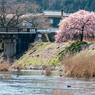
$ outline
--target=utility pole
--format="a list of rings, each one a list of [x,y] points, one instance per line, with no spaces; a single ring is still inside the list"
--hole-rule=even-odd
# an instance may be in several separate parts
[[[64,6],[63,0],[61,0],[61,17],[63,17],[64,8],[63,4]]]

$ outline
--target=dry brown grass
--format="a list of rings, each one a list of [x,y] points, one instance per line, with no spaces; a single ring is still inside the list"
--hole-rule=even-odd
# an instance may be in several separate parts
[[[95,38],[86,38],[84,37],[83,41],[85,41],[89,43],[95,43]]]
[[[15,61],[14,59],[14,62],[12,66],[11,65],[11,69],[17,69],[19,71],[23,68],[22,64],[18,64],[16,59]]]
[[[9,63],[9,58],[8,60],[2,63],[0,63],[0,71],[8,71],[10,66]]]
[[[95,37],[94,38],[85,38],[84,36],[83,41],[88,43],[95,43]],[[80,39],[79,38],[75,40],[68,40],[68,42],[66,42],[67,43],[71,44],[77,41],[76,40],[80,41]],[[65,42],[64,42],[65,43]]]
[[[63,63],[66,70],[67,71],[65,75],[67,76],[82,77],[94,77],[95,75],[95,51],[89,50],[91,51],[84,51],[86,52],[83,51],[78,54],[76,54],[72,56],[73,55],[67,54],[67,55],[63,57]]]
[[[49,67],[45,69],[45,75],[49,76],[50,74],[51,76],[51,71]]]

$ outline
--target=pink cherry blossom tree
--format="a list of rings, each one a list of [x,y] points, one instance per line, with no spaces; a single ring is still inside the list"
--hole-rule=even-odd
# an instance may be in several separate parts
[[[80,36],[80,41],[83,41],[83,37],[86,36],[94,36],[95,34],[95,13],[94,12],[90,12],[83,10],[79,10],[79,11],[69,15],[69,17],[65,18],[62,19],[59,24],[59,31],[57,31],[57,35],[55,37],[56,42],[62,42],[69,39],[72,39],[76,36],[74,35],[79,36]]]

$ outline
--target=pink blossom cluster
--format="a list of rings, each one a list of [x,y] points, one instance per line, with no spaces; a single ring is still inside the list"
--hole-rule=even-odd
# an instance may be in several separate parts
[[[59,31],[55,31],[57,32],[57,35],[55,37],[56,42],[62,42],[69,39],[73,39],[75,34],[78,35],[83,33],[83,35],[90,36],[95,35],[95,13],[94,12],[90,12],[83,10],[79,10],[79,11],[69,15],[69,17],[65,18],[62,19],[59,24]]]

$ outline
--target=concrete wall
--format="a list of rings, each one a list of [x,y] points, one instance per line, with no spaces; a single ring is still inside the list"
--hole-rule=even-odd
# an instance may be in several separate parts
[[[55,40],[55,38],[54,37],[56,33],[55,32],[47,33],[42,33],[40,32],[36,34],[36,38],[35,41],[39,40],[39,39],[38,35],[41,34],[42,35],[41,40],[44,42],[49,42],[47,41],[54,42]]]
[[[4,43],[4,52],[10,57],[11,57],[16,54],[16,43]]]

